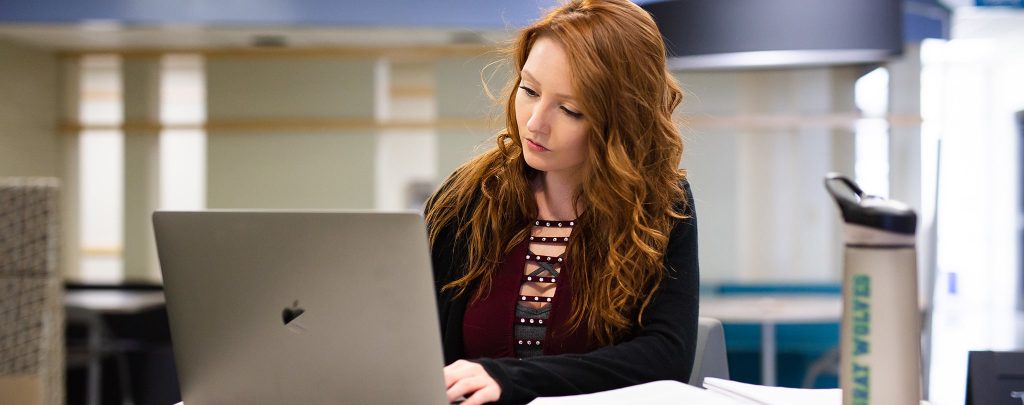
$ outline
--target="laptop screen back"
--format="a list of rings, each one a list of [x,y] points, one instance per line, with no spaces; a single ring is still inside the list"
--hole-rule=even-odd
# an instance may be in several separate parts
[[[423,218],[413,213],[233,211],[157,212],[153,217],[182,395],[186,404],[259,403],[446,403],[442,371],[443,361],[430,262]]]

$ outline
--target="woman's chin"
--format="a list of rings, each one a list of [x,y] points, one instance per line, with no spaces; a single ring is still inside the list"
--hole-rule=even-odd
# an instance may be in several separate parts
[[[544,161],[540,159],[535,156],[531,156],[531,152],[526,152],[524,155],[524,159],[527,165],[534,170],[543,172],[549,169],[548,165],[546,165]]]

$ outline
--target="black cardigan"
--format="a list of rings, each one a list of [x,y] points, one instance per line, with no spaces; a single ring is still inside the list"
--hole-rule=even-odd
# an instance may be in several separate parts
[[[671,232],[664,260],[666,274],[643,316],[643,326],[635,326],[630,335],[618,343],[583,354],[548,355],[524,359],[506,358],[467,359],[480,363],[501,387],[500,403],[525,403],[539,396],[559,396],[597,392],[659,380],[688,381],[693,363],[697,331],[699,278],[697,248],[697,225],[693,199],[689,184],[684,180],[682,185],[688,200],[686,205],[679,204],[680,209],[688,218],[677,221]],[[463,357],[462,324],[469,294],[457,297],[452,289],[440,293],[442,286],[464,274],[467,248],[464,240],[455,240],[456,223],[449,223],[441,231],[431,250],[432,260],[445,359],[447,365]]]

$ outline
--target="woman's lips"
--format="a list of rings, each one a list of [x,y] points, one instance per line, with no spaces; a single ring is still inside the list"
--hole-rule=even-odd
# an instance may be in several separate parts
[[[527,144],[530,149],[537,152],[542,152],[549,151],[546,147],[529,139],[527,139]]]

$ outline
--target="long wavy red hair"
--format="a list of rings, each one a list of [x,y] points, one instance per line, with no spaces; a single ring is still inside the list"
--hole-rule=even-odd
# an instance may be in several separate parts
[[[538,212],[529,181],[538,173],[525,163],[516,118],[515,104],[520,72],[535,41],[543,35],[560,43],[568,56],[577,103],[588,124],[589,153],[581,187],[574,197],[583,207],[566,252],[576,297],[570,320],[570,330],[582,327],[601,344],[615,343],[639,322],[664,274],[663,258],[674,219],[682,217],[677,208],[685,200],[680,183],[686,174],[678,168],[684,147],[671,114],[682,100],[682,92],[666,66],[665,46],[654,22],[648,13],[628,0],[574,0],[556,8],[530,26],[521,30],[507,51],[513,75],[504,91],[506,128],[496,136],[496,146],[459,167],[433,197],[425,216],[432,245],[445,225],[458,223],[457,235],[468,243],[466,274],[442,287],[463,294],[475,287],[474,298],[488,292],[492,276],[511,249],[526,237]]]

